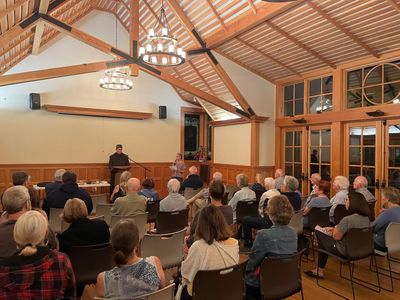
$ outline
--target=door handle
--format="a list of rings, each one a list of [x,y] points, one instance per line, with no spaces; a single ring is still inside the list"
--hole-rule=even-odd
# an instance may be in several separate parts
[[[381,185],[382,190],[384,188],[386,188],[386,181],[387,180],[383,179]]]

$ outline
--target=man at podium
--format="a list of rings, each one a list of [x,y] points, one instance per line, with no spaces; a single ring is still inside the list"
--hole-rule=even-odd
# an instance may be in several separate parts
[[[122,153],[122,148],[124,147],[120,144],[116,144],[116,152],[109,157],[109,167],[111,175],[110,178],[110,192],[111,194],[114,188],[114,187],[118,182],[120,174],[124,171],[130,169],[130,164],[128,155]]]

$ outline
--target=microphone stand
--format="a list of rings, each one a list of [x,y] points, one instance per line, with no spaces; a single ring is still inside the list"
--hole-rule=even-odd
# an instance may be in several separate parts
[[[142,164],[135,161],[128,156],[128,160],[136,165],[137,165],[143,169],[144,169],[144,174],[145,176],[143,177],[147,178],[147,173],[146,173],[147,171],[151,173],[151,170],[147,168],[143,165]]]

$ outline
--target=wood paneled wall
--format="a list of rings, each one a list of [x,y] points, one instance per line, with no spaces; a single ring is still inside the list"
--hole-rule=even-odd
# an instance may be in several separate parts
[[[91,181],[98,180],[105,180],[109,181],[109,176],[108,164],[102,163],[74,164],[18,164],[0,165],[0,194],[8,187],[12,185],[12,173],[19,171],[24,171],[31,175],[32,183],[35,184],[39,182],[54,180],[54,173],[57,169],[64,168],[72,171],[76,173],[79,180]],[[225,184],[236,185],[236,175],[243,172],[249,176],[250,182],[254,182],[254,177],[256,173],[262,173],[266,176],[272,176],[274,171],[274,166],[269,166],[255,167],[239,165],[217,164],[209,163],[210,169],[210,178],[214,171],[222,172]],[[147,173],[147,177],[153,178],[156,188],[159,192],[161,197],[167,196],[167,190],[166,186],[171,174],[169,167],[172,162],[160,162],[158,163],[143,163],[143,165],[151,171]],[[144,170],[137,165],[131,164],[131,171],[133,175],[141,180],[145,178]],[[195,161],[186,161],[186,176],[190,166],[195,165],[199,167],[199,162]]]

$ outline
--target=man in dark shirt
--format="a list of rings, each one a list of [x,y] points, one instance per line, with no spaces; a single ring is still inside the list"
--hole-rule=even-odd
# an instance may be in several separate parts
[[[116,152],[109,157],[109,161],[110,179],[110,192],[111,194],[113,190],[115,185],[115,175],[118,171],[119,170],[114,168],[120,166],[130,166],[129,158],[127,154],[122,153],[123,146],[121,144],[117,144],[116,147]]]
[[[12,174],[12,179],[14,187],[15,186],[24,186],[28,189],[30,197],[31,205],[31,206],[35,208],[39,206],[39,203],[37,195],[31,184],[31,177],[28,173],[24,172],[16,172]]]
[[[189,173],[188,177],[184,180],[182,184],[181,183],[180,191],[184,191],[186,187],[196,189],[202,188],[203,186],[203,182],[200,177],[197,173],[198,172],[197,167],[193,166],[192,165],[189,169]]]
[[[45,186],[45,190],[46,196],[47,198],[49,194],[55,190],[59,189],[62,185],[63,184],[62,179],[63,174],[67,171],[64,169],[59,169],[55,171],[54,175],[55,181],[47,184]]]

